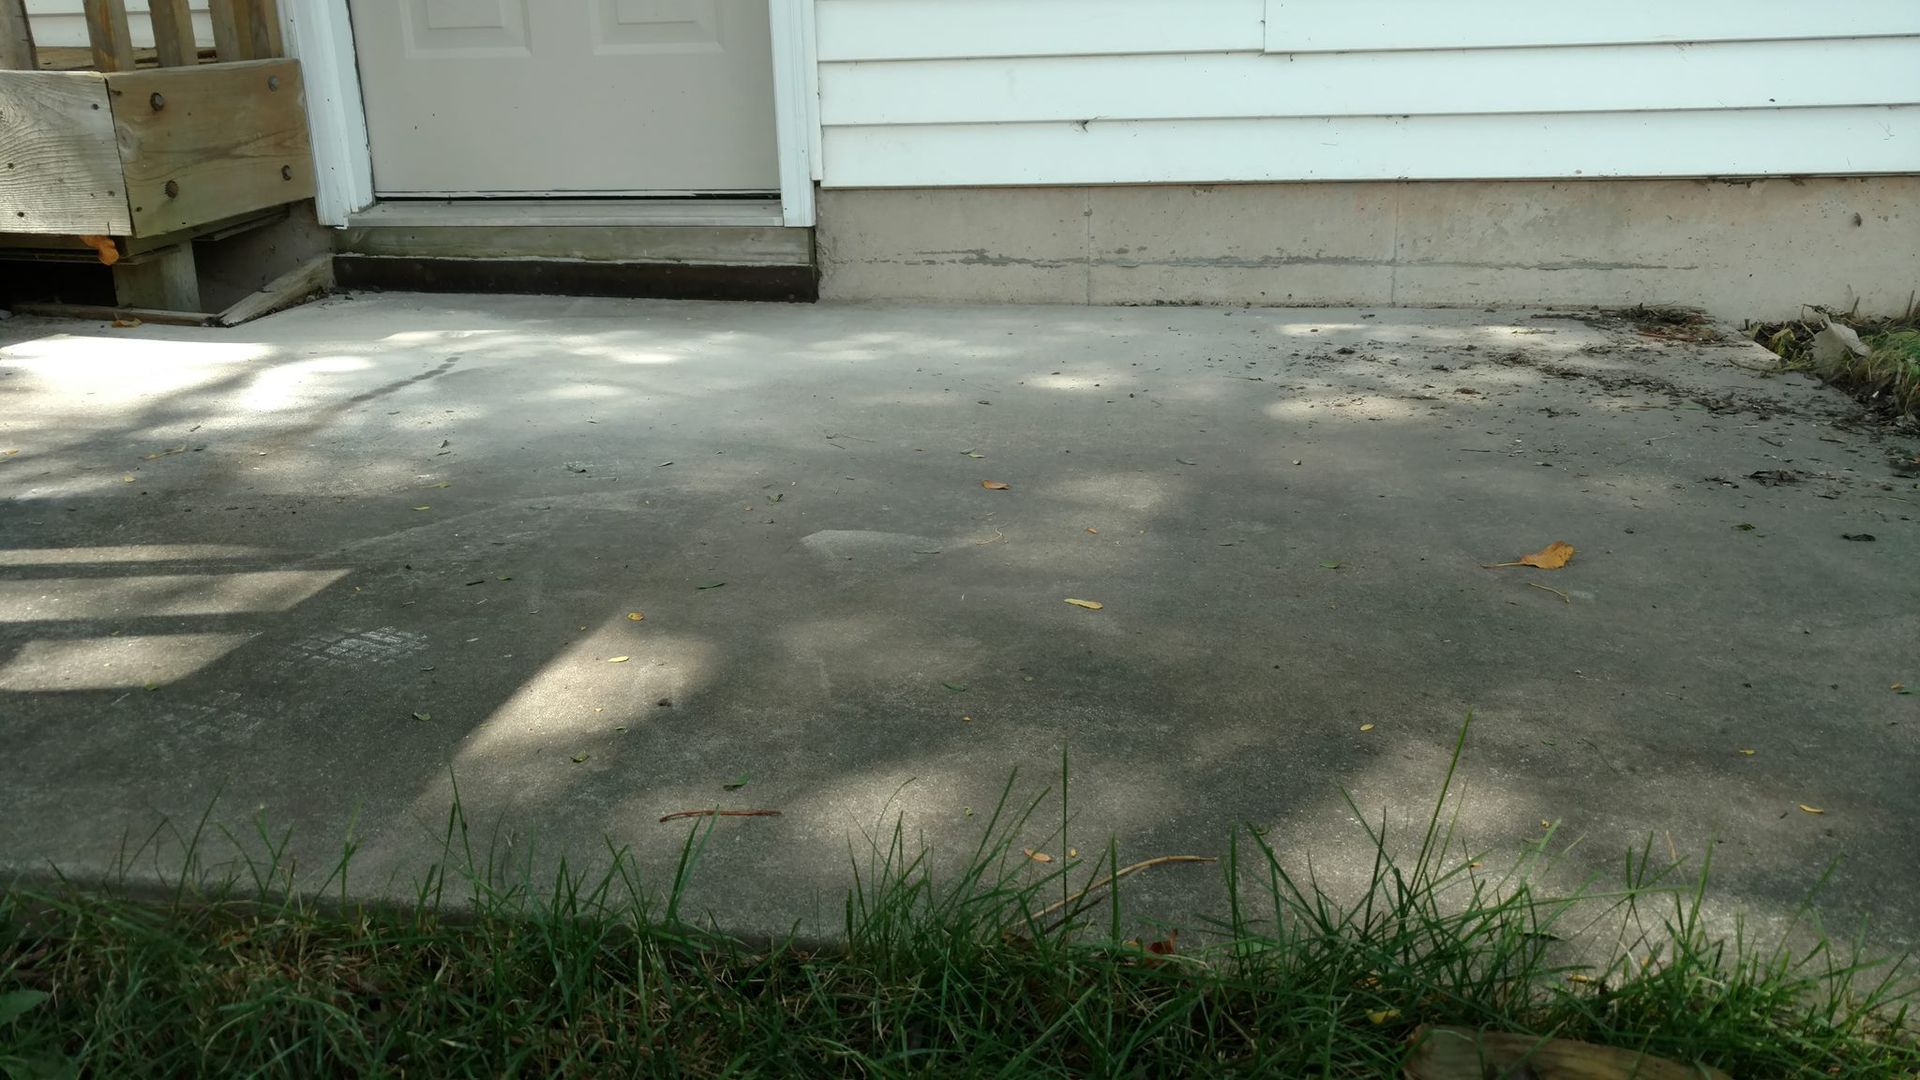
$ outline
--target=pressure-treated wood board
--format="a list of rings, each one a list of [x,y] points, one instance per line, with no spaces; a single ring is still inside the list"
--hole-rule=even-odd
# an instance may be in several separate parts
[[[0,0],[0,69],[21,70],[35,70],[38,66],[33,32],[23,0]]]
[[[316,258],[278,277],[255,292],[243,297],[219,315],[219,325],[235,326],[300,303],[311,297],[327,293],[334,288],[334,259],[330,253]]]
[[[131,230],[134,236],[168,232],[260,208],[312,197],[315,188],[299,63],[288,59],[116,73],[107,77],[113,108],[113,120],[131,208]],[[152,108],[155,93],[164,99],[163,108]]]
[[[0,230],[19,233],[126,234],[133,227],[124,191],[106,79],[97,73],[7,72],[0,76]]]

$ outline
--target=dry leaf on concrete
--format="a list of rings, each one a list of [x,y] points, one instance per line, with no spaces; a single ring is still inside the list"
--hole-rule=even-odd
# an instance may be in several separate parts
[[[1068,604],[1090,610],[1098,611],[1104,609],[1104,604],[1097,601],[1072,598],[1067,598],[1064,602]]]
[[[1023,853],[1032,861],[1038,863],[1049,863],[1054,860],[1049,854],[1029,848],[1023,848]]]
[[[983,480],[980,485],[985,489],[990,490],[1001,491],[1010,490],[1009,485],[1003,482],[990,480]]]
[[[1540,551],[1527,555],[1516,561],[1492,564],[1486,564],[1484,568],[1494,568],[1524,566],[1550,570],[1557,570],[1567,565],[1576,553],[1576,549],[1570,544],[1564,541],[1555,541]]]

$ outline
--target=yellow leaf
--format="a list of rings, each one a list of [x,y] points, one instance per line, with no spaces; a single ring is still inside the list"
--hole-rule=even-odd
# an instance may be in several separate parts
[[[1826,812],[1822,809],[1805,804],[1799,804],[1799,809],[1809,814],[1820,815]]]
[[[962,720],[963,723],[973,723],[973,717],[965,715],[963,715]]]
[[[1570,544],[1564,541],[1555,541],[1540,551],[1523,557],[1520,561],[1524,564],[1543,569],[1558,569],[1567,565],[1576,553],[1576,549]]]
[[[981,485],[984,489],[1000,491],[1010,490],[1009,485],[1003,482],[990,480],[982,480]]]
[[[1754,749],[1744,748],[1739,751],[1742,755],[1752,757],[1758,752]]]
[[[1540,551],[1526,555],[1513,562],[1487,564],[1487,568],[1525,566],[1551,570],[1557,570],[1567,565],[1576,553],[1576,549],[1570,544],[1564,541],[1555,541]]]
[[[1401,1016],[1399,1009],[1386,1009],[1377,1011],[1369,1011],[1367,1015],[1371,1023],[1375,1025],[1382,1025]]]
[[[1023,851],[1027,858],[1034,862],[1041,863],[1050,863],[1053,857],[1043,852],[1040,852],[1030,848],[1024,848]]]
[[[120,254],[116,244],[110,237],[102,235],[83,235],[79,237],[81,242],[95,250],[100,264],[104,266],[114,266],[120,259]]]
[[[1068,604],[1090,610],[1098,611],[1104,609],[1104,604],[1097,601],[1071,598],[1067,598],[1064,602]]]
[[[1067,852],[1067,856],[1070,858],[1077,858],[1079,855],[1078,849],[1070,847]]]
[[[627,620],[636,622],[643,621],[645,617],[643,613],[636,611],[627,613]]]
[[[431,505],[421,505],[412,507],[413,511],[427,511],[431,509]]]
[[[1582,974],[1576,974],[1567,975],[1567,981],[1579,984],[1589,984],[1595,982],[1592,977]]]
[[[611,658],[606,662],[615,664],[628,662],[631,658],[626,655],[623,655]]]
[[[1087,527],[1085,531],[1090,534],[1098,535],[1098,529],[1093,527]]]
[[[122,477],[122,483],[135,483],[135,477],[129,474]]]
[[[1360,726],[1359,730],[1364,733],[1374,730],[1375,725],[1371,723],[1367,723]]]

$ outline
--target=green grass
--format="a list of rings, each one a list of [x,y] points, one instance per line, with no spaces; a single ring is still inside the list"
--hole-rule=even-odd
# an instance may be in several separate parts
[[[657,894],[643,887],[631,858],[612,850],[604,870],[530,881],[531,861],[472,846],[459,808],[450,814],[445,859],[427,871],[412,904],[368,907],[347,900],[348,849],[318,898],[293,891],[285,837],[261,832],[245,874],[208,886],[190,869],[162,896],[96,890],[8,891],[0,901],[0,1072],[8,1076],[619,1075],[1398,1076],[1416,1024],[1460,1024],[1601,1042],[1725,1068],[1738,1077],[1892,1077],[1920,1071],[1920,1054],[1908,1035],[1901,965],[1868,963],[1800,928],[1798,949],[1710,937],[1701,918],[1709,877],[1643,850],[1623,853],[1619,884],[1553,896],[1537,885],[1549,840],[1502,873],[1488,875],[1456,848],[1444,791],[1423,831],[1403,838],[1369,828],[1376,852],[1369,888],[1348,899],[1290,872],[1259,831],[1237,830],[1217,867],[1158,867],[1146,873],[1224,873],[1228,899],[1221,917],[1162,956],[1126,939],[1125,885],[1082,891],[1117,869],[1117,851],[1039,866],[1014,845],[1044,808],[1066,814],[1066,765],[1056,790],[1016,801],[1011,780],[963,870],[945,875],[895,827],[853,858],[842,944],[746,943],[692,923],[680,907],[711,829],[692,829],[673,879]]]
[[[1810,371],[1826,381],[1846,389],[1870,404],[1880,404],[1896,415],[1920,418],[1920,315],[1911,310],[1899,319],[1862,322],[1837,312],[1821,312],[1822,318],[1809,321],[1765,325],[1757,328],[1753,339],[1782,357],[1788,370]],[[1814,335],[1822,329],[1828,317],[1858,332],[1870,353],[1865,356],[1846,355],[1823,363],[1813,358],[1811,345]]]

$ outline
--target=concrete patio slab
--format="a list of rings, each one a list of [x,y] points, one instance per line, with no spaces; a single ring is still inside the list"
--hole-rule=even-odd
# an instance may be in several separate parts
[[[968,849],[1012,771],[1031,795],[1072,762],[1071,832],[1063,844],[1053,801],[1036,816],[1032,842],[1050,850],[1218,854],[1237,823],[1338,883],[1365,873],[1364,839],[1343,794],[1397,830],[1425,824],[1463,717],[1474,714],[1457,821],[1468,843],[1504,860],[1556,825],[1566,874],[1617,867],[1628,846],[1713,858],[1719,909],[1776,924],[1836,858],[1828,917],[1873,916],[1894,948],[1920,934],[1912,761],[1920,735],[1920,675],[1920,485],[1895,469],[1914,443],[1861,420],[1854,401],[1797,376],[1770,377],[1755,346],[1667,341],[1623,324],[1515,312],[738,305],[393,294],[329,300],[230,331],[12,320],[0,341],[0,868],[97,875],[165,818],[186,828],[219,796],[213,821],[244,833],[255,814],[292,833],[302,867],[314,871],[357,836],[357,887],[401,892],[438,855],[455,782],[470,821],[500,843],[588,861],[622,844],[652,873],[669,874],[688,827],[659,816],[704,806],[781,810],[717,824],[696,883],[697,902],[729,927],[832,932],[864,836],[895,820],[946,858]],[[1214,870],[1174,868],[1137,878],[1130,910],[1192,926],[1223,909]],[[1558,540],[1579,548],[1565,570],[1485,569]]]

